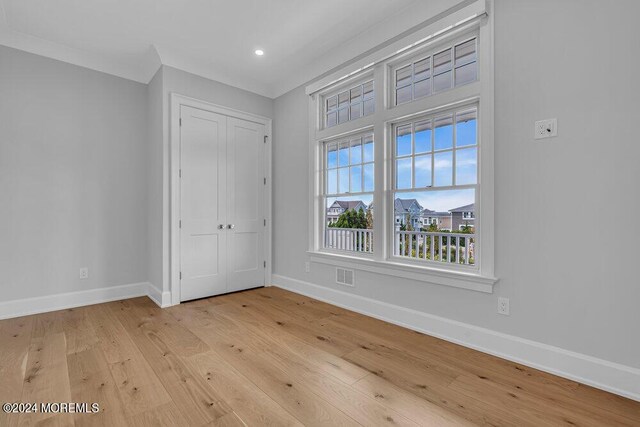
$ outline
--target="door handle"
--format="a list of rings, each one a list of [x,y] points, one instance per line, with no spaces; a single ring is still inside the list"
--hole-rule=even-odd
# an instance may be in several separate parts
[[[234,229],[235,225],[233,224],[228,224],[227,227],[229,229]]]
[[[224,224],[219,224],[218,226],[218,230],[219,229],[221,230],[225,228]]]

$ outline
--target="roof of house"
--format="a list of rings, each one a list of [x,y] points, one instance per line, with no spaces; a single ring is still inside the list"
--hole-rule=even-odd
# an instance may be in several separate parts
[[[333,205],[332,206],[336,204],[340,206],[342,208],[346,210],[352,209],[356,209],[362,207],[359,205],[363,205],[366,209],[366,204],[360,200],[357,200],[353,201],[335,201]]]
[[[448,211],[452,213],[459,212],[474,212],[474,210],[475,204],[474,203],[467,205],[452,209]]]
[[[422,209],[422,207],[418,202],[416,199],[404,199],[396,198],[394,202],[394,208],[396,212],[401,211],[408,211],[414,203],[421,209]]]
[[[437,212],[429,209],[425,209],[422,211],[422,215],[424,216],[439,217],[445,216],[449,216],[451,214],[448,212]]]

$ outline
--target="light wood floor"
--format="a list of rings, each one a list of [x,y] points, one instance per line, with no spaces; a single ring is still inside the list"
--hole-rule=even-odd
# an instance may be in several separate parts
[[[25,425],[169,425],[173,426],[354,425],[376,426],[381,425],[590,425],[640,425],[640,403],[348,311],[276,288],[265,288],[192,302],[162,310],[146,297],[1,321],[0,326],[0,402],[98,402],[102,410],[96,414],[37,414],[21,415],[0,413],[0,426]]]

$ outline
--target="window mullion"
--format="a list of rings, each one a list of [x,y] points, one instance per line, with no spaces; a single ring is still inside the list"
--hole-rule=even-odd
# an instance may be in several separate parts
[[[456,159],[457,145],[457,113],[454,113],[452,117],[453,117],[452,124],[452,149],[453,147],[452,154],[452,186],[456,186],[457,182],[456,175],[457,163]]]
[[[383,64],[378,64],[374,69],[374,101],[375,109],[373,114],[374,120],[374,194],[373,201],[374,205],[373,220],[373,238],[374,258],[378,260],[384,260],[388,257],[387,230],[388,215],[387,203],[385,199],[388,189],[388,179],[391,178],[391,164],[385,163],[385,158],[389,158],[386,153],[389,148],[390,140],[386,126],[382,120],[383,114],[387,106],[385,104],[385,95],[388,90],[385,81],[388,78],[387,73],[387,67]]]

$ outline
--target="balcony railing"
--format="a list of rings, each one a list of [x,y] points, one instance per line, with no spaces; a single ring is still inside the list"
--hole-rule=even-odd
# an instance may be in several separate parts
[[[439,232],[405,231],[396,230],[394,241],[394,255],[403,258],[470,265],[475,265],[475,234]],[[325,232],[325,248],[345,251],[365,253],[373,253],[373,229],[359,229],[326,227]]]
[[[412,259],[437,261],[447,263],[453,263],[471,265],[475,265],[475,234],[410,231],[402,231],[396,230],[394,242],[394,255]]]
[[[373,230],[369,229],[357,229],[347,228],[327,227],[325,230],[325,248],[332,249],[355,252],[373,253]]]

